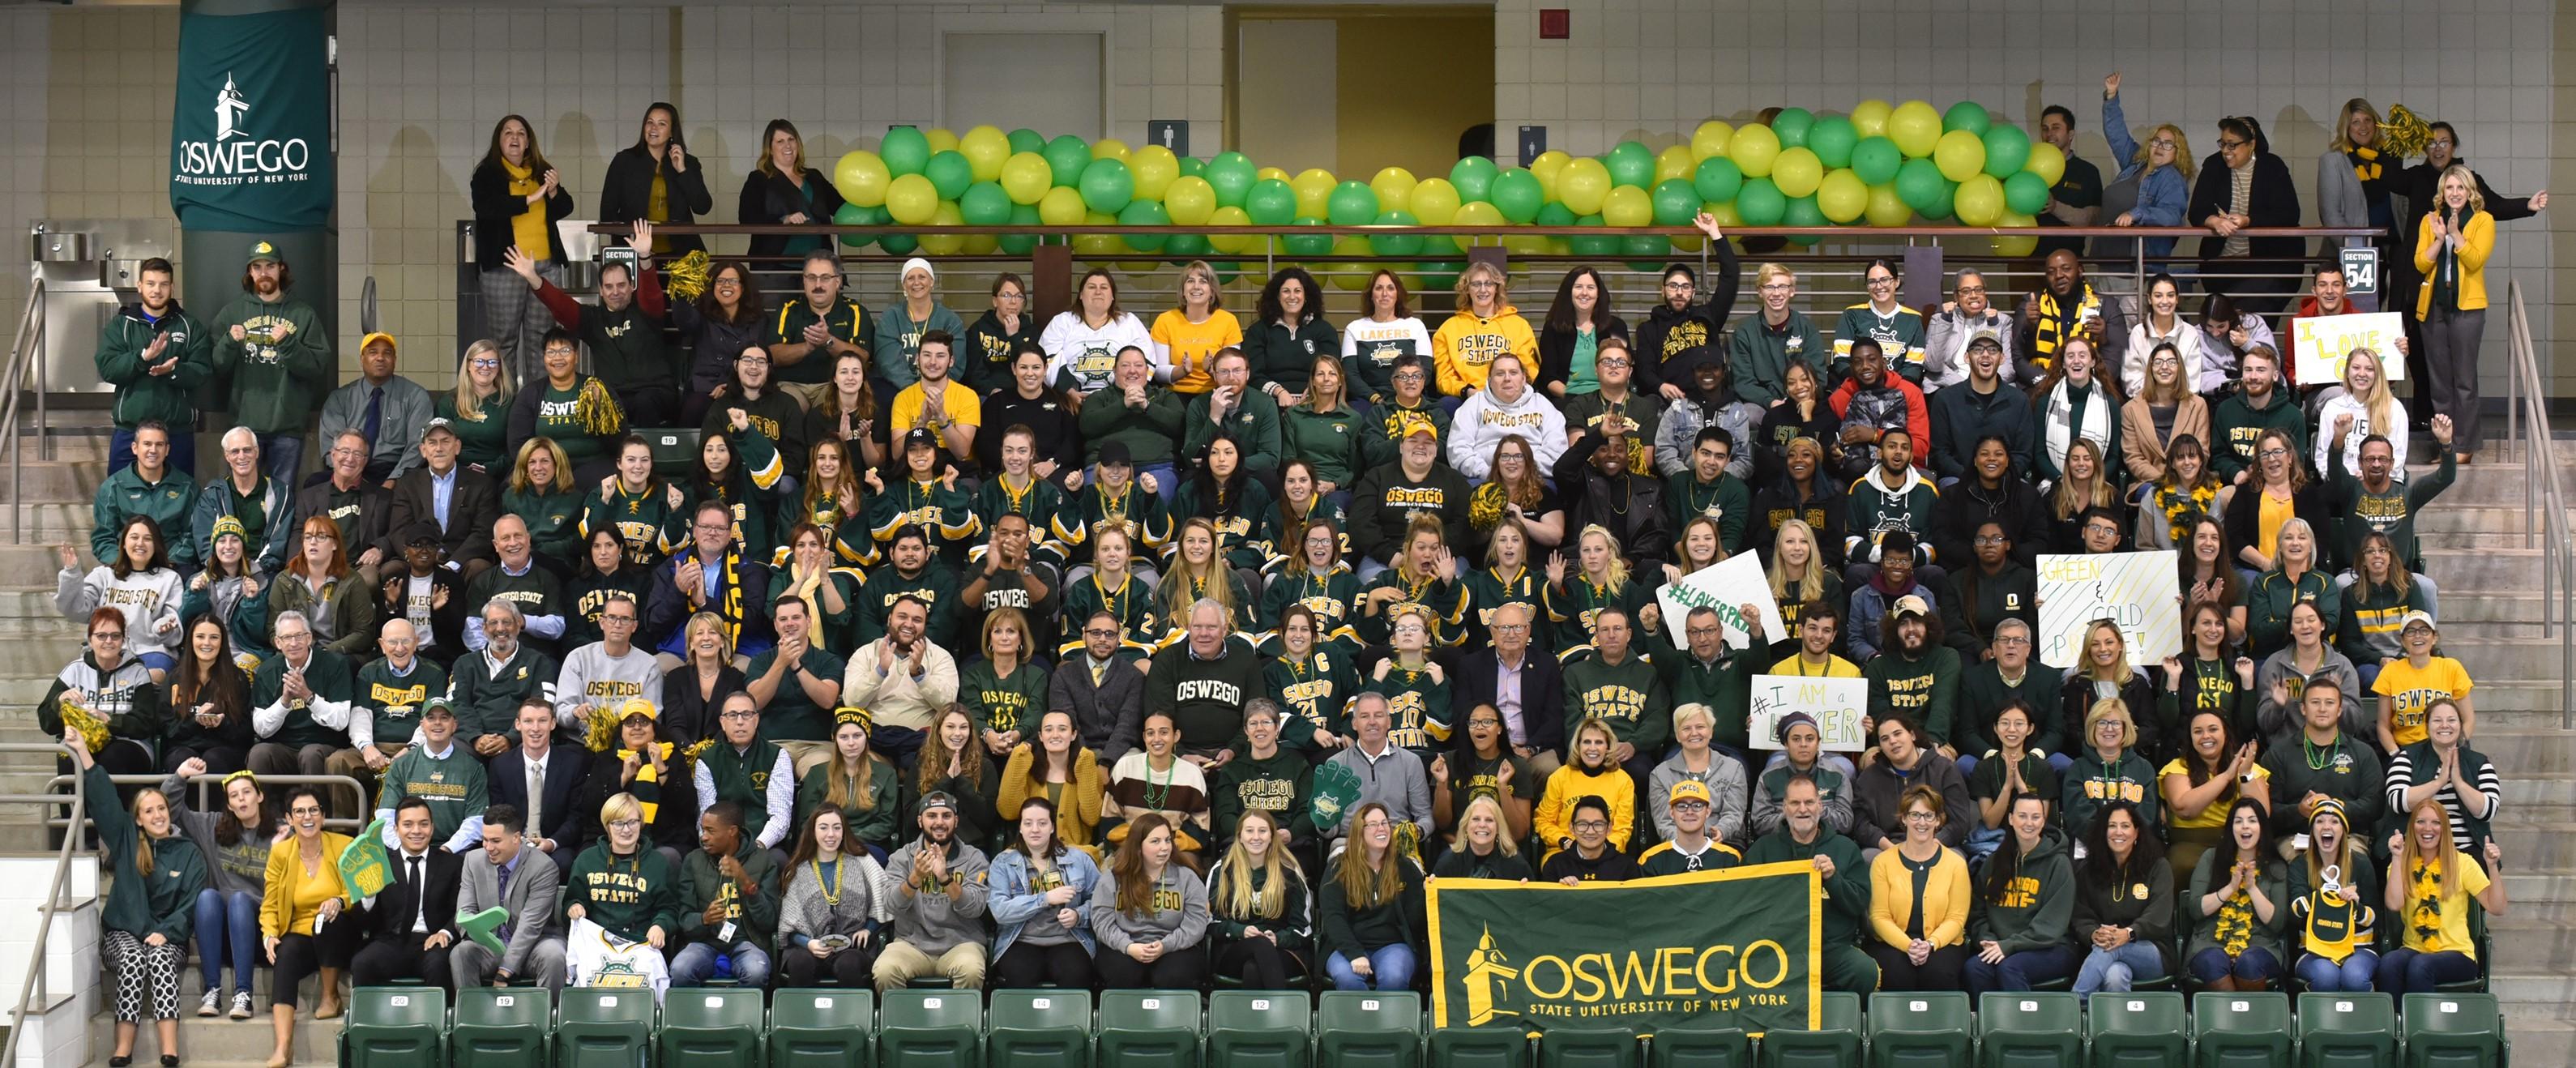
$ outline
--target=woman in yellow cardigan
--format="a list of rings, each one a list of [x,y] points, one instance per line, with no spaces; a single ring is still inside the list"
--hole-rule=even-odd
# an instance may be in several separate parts
[[[1071,712],[1058,708],[1044,714],[1032,739],[1013,747],[1000,779],[997,811],[1017,813],[1028,798],[1041,797],[1055,804],[1055,835],[1066,846],[1080,848],[1099,858],[1095,840],[1106,789],[1095,752],[1081,744]]]
[[[2414,261],[2423,278],[2415,309],[2422,326],[2434,413],[2448,415],[2456,427],[2453,446],[2458,464],[2470,464],[2480,439],[2477,359],[2488,300],[2483,268],[2494,248],[2494,219],[2486,210],[2476,179],[2466,164],[2455,163],[2442,172],[2435,208],[2421,220]]]
[[[363,937],[363,919],[347,913],[354,902],[340,879],[338,860],[351,841],[350,837],[321,830],[324,809],[317,787],[302,785],[291,788],[286,801],[290,836],[270,847],[260,919],[266,953],[273,968],[272,1015],[276,1044],[268,1066],[282,1068],[291,1062],[294,1015],[300,982],[319,968],[320,995],[315,1019],[336,1019],[343,1009],[337,982]]]
[[[1583,720],[1574,730],[1570,749],[1575,759],[1548,776],[1540,803],[1531,816],[1533,827],[1543,846],[1541,862],[1572,845],[1573,802],[1587,795],[1600,796],[1611,808],[1610,848],[1626,853],[1635,825],[1635,799],[1637,791],[1632,778],[1611,755],[1618,741],[1607,721],[1594,717]]]
[[[1864,948],[1879,965],[1881,990],[1963,990],[1963,968],[1969,956],[1964,936],[1971,906],[1970,877],[1965,859],[1938,839],[1947,815],[1942,796],[1930,786],[1918,784],[1905,790],[1899,798],[1905,835],[1898,844],[1879,853],[1871,865],[1870,923],[1877,937]]]

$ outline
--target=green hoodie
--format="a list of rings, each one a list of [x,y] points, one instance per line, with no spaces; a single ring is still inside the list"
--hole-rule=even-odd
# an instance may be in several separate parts
[[[1823,880],[1824,905],[1820,933],[1826,946],[1848,946],[1857,941],[1870,912],[1871,872],[1856,843],[1848,837],[1820,824],[1815,842],[1799,844],[1784,821],[1780,829],[1753,842],[1742,861],[1745,866],[1782,862],[1810,862],[1819,855],[1832,859],[1835,874]]]
[[[1869,684],[1869,707],[1873,717],[1901,714],[1914,721],[1924,736],[1922,744],[1933,745],[1948,744],[1953,732],[1953,720],[1962,673],[1958,651],[1942,645],[1930,645],[1920,657],[1908,658],[1892,648],[1869,660],[1862,670]]]
[[[717,943],[723,922],[735,925],[731,944],[719,944],[721,950],[746,942],[765,952],[770,949],[778,921],[781,890],[779,874],[767,848],[760,847],[749,831],[744,830],[734,857],[755,887],[746,894],[741,884],[722,873],[716,860],[704,849],[691,851],[682,861],[680,930],[693,942]],[[706,906],[721,901],[726,905],[723,921],[712,927],[703,919]]]
[[[1739,323],[1730,336],[1727,357],[1736,393],[1740,400],[1766,406],[1785,397],[1785,370],[1791,361],[1805,364],[1814,375],[1819,400],[1830,393],[1835,383],[1827,377],[1827,366],[1832,354],[1809,317],[1792,307],[1786,322],[1777,328],[1771,326],[1758,306],[1753,316]]]
[[[2281,429],[2293,439],[2293,458],[2310,456],[2307,420],[2300,404],[2284,394],[2282,387],[2275,385],[2269,406],[2257,410],[2247,403],[2245,394],[2241,390],[2215,404],[2211,417],[2211,441],[2208,445],[2213,471],[2224,484],[2253,465],[2256,441],[2265,429]]]
[[[143,421],[160,421],[174,434],[192,433],[197,407],[193,394],[213,375],[212,334],[173,301],[158,319],[151,319],[140,305],[124,306],[103,325],[95,362],[101,381],[117,387],[114,426],[130,431]],[[144,352],[158,338],[167,340],[157,360],[146,362]],[[177,360],[167,373],[156,375],[150,371],[156,363]]]
[[[1269,759],[1253,757],[1248,745],[1237,750],[1237,755],[1218,770],[1212,789],[1213,826],[1216,842],[1230,842],[1243,815],[1249,808],[1271,812],[1283,827],[1307,812],[1311,793],[1312,763],[1304,753],[1280,745]]]
[[[2006,954],[2043,949],[2068,944],[2077,889],[2065,838],[2056,827],[2045,829],[2039,842],[2019,860],[2017,869],[1998,899],[1987,891],[1988,873],[1980,872],[1972,891],[1974,897],[1969,942],[1995,941]],[[1987,863],[2001,863],[2000,853]]]
[[[1729,553],[1743,551],[1747,522],[1752,512],[1752,493],[1744,482],[1722,471],[1716,483],[1700,483],[1694,471],[1686,469],[1669,476],[1664,487],[1664,504],[1671,531],[1677,536],[1690,520],[1700,515],[1707,515],[1717,520],[1722,544]]]
[[[298,433],[306,430],[323,394],[331,388],[335,364],[330,338],[310,304],[284,295],[273,304],[247,292],[222,308],[213,324],[213,372],[229,384],[230,408],[239,424],[261,434]],[[235,341],[230,334],[235,326],[245,329],[245,340]],[[292,329],[280,338],[281,325]]]
[[[147,879],[137,870],[139,832],[103,767],[93,764],[85,773],[85,804],[104,853],[113,859],[115,871],[102,921],[106,930],[128,933],[139,939],[160,933],[171,946],[183,945],[191,936],[196,898],[209,884],[209,871],[202,853],[175,825],[171,835],[152,841],[154,874]]]
[[[1608,663],[1599,655],[1586,656],[1564,667],[1566,738],[1573,739],[1576,728],[1584,719],[1597,716],[1606,720],[1617,740],[1631,743],[1640,754],[1658,754],[1671,736],[1671,702],[1653,666],[1632,649],[1617,666]]]
[[[1751,649],[1722,652],[1714,663],[1703,663],[1687,649],[1658,652],[1666,659],[1653,662],[1673,709],[1692,704],[1708,706],[1714,718],[1712,741],[1740,753],[1749,752],[1750,678],[1762,670],[1756,662],[1769,660],[1767,647],[1754,654]]]
[[[1191,398],[1185,407],[1183,457],[1194,463],[1203,459],[1205,449],[1221,431],[1237,442],[1241,465],[1251,471],[1276,471],[1282,462],[1282,418],[1277,404],[1267,395],[1246,390],[1231,416],[1221,424],[1211,419],[1213,392]]]
[[[674,939],[680,932],[681,897],[669,863],[648,838],[639,841],[636,853],[621,857],[611,855],[609,841],[603,837],[586,847],[574,861],[564,885],[562,907],[582,906],[585,918],[622,940],[645,942],[650,928],[658,927]]]

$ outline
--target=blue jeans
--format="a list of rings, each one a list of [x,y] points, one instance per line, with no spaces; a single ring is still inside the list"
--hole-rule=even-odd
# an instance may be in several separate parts
[[[2019,991],[2031,990],[2036,982],[2069,977],[2077,970],[2079,959],[2073,946],[2062,944],[2040,949],[2009,953],[2000,964],[1988,964],[1976,952],[1980,947],[1971,942],[1971,953],[1964,970],[1971,997],[1998,990]]]
[[[2473,980],[2479,973],[2479,964],[2467,955],[2456,951],[2429,953],[2407,948],[2401,948],[2390,951],[2379,960],[2377,968],[2377,987],[2382,992],[2401,997],[2406,993],[2433,993],[2440,984]]]
[[[669,964],[670,985],[674,987],[694,987],[702,985],[715,975],[719,949],[711,943],[697,942],[684,947]],[[736,944],[727,951],[731,958],[734,979],[744,987],[757,989],[766,988],[771,973],[771,959],[767,953],[745,942]]]
[[[168,470],[194,477],[194,430],[188,427],[168,428],[169,449],[166,464]],[[119,428],[112,432],[108,458],[109,462],[108,474],[112,474],[134,465],[135,459],[132,450],[134,430]]]
[[[2281,963],[2271,951],[2258,947],[2249,947],[2242,953],[2231,959],[2223,950],[2213,947],[2201,951],[2189,961],[2189,970],[2195,980],[2205,985],[2227,978],[2250,981],[2270,982],[2281,974]]]
[[[203,989],[219,990],[224,962],[228,954],[233,967],[236,990],[249,991],[255,978],[255,956],[263,947],[259,924],[260,896],[238,891],[229,895],[210,888],[199,892],[194,909],[194,935],[200,960]]]
[[[2358,947],[2352,951],[2340,965],[2314,953],[2301,953],[2293,969],[2309,991],[2319,992],[2366,992],[2373,989],[2378,961],[2377,951]]]
[[[2118,993],[2130,991],[2136,979],[2154,979],[2163,977],[2163,964],[2158,949],[2152,944],[2133,941],[2113,950],[2092,949],[2086,956],[2072,985],[2072,990],[2082,996],[2101,991]]]
[[[1370,990],[1390,991],[1410,989],[1416,966],[1416,958],[1409,944],[1397,943],[1376,948],[1367,954],[1371,967],[1371,975],[1363,978],[1354,971],[1348,958],[1341,952],[1330,954],[1325,967],[1337,990],[1353,991]]]
[[[278,434],[256,434],[261,451],[263,471],[281,486],[294,487],[298,485],[297,473],[300,469],[304,446],[304,431],[298,431]]]

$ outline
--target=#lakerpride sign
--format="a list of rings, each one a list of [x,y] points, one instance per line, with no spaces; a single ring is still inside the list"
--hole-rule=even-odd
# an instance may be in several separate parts
[[[335,196],[324,9],[316,7],[243,15],[211,15],[192,10],[183,12],[173,114],[170,189],[171,204],[183,227],[236,231],[315,229],[328,223]]]
[[[1868,702],[1868,681],[1863,678],[1837,678],[1766,674],[1753,677],[1750,690],[1751,704],[1748,728],[1752,746],[1761,749],[1778,749],[1777,720],[1791,712],[1805,712],[1816,719],[1824,751],[1860,752],[1871,747],[1862,726]]]
[[[1769,643],[1789,638],[1758,557],[1751,553],[1739,553],[1720,563],[1702,569],[1656,590],[1661,614],[1675,646],[1687,650],[1686,616],[1701,606],[1715,610],[1725,628],[1725,647],[1732,649],[1745,649],[1754,632],[1740,608],[1749,603],[1762,610],[1758,623],[1762,642]]]
[[[1738,1026],[1755,1035],[1775,1027],[1809,1030],[1819,1025],[1822,881],[1809,863],[1780,863],[1617,883],[1553,884],[1464,879],[1435,880],[1428,889],[1435,1027],[1517,1024],[1539,1031],[1558,1023],[1632,1029],[1642,1034],[1681,1022]]]
[[[2383,377],[2390,381],[2402,380],[2405,360],[2396,358],[2396,341],[2404,336],[2401,319],[2397,312],[2368,313],[2296,318],[2291,321],[2296,362],[2293,371],[2298,383],[2340,382],[2349,353],[2358,347],[2367,347],[2380,354]]]
[[[2036,591],[2039,606],[2038,649],[2043,664],[2061,668],[2075,667],[2082,655],[2086,631],[2095,620],[2111,619],[2126,636],[2128,661],[2134,665],[2152,664],[2180,654],[2182,646],[2176,554],[2165,550],[2108,554],[2042,554],[2039,558]]]

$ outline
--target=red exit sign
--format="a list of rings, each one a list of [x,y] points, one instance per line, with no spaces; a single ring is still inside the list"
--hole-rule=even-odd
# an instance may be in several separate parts
[[[1570,10],[1562,8],[1539,9],[1539,35],[1542,40],[1561,40],[1570,38]]]

